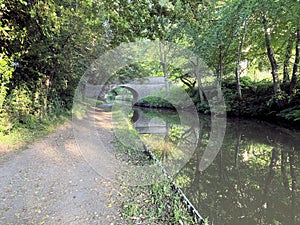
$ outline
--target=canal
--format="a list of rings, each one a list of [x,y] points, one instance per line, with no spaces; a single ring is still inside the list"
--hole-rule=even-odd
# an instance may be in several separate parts
[[[300,225],[300,133],[296,130],[281,127],[258,121],[251,120],[227,119],[226,131],[222,146],[215,158],[205,170],[201,170],[200,163],[209,140],[211,129],[211,120],[209,116],[199,115],[200,120],[197,127],[187,124],[182,124],[177,113],[172,111],[148,110],[136,107],[132,116],[133,125],[143,140],[162,163],[182,156],[176,153],[176,147],[183,139],[187,142],[193,140],[196,147],[190,154],[189,158],[173,177],[176,183],[203,217],[208,218],[209,224],[220,225]]]

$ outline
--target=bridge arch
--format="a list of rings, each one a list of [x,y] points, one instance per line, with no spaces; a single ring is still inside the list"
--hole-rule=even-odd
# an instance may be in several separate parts
[[[124,84],[112,85],[93,85],[89,85],[88,89],[90,90],[94,90],[95,91],[86,92],[86,97],[98,97],[101,99],[105,99],[106,95],[114,89],[118,87],[124,88],[128,90],[132,93],[133,97],[133,105],[141,99],[152,94],[161,90],[165,87],[165,78],[163,77],[145,77],[143,78],[139,78],[135,79],[130,82]]]
[[[118,87],[124,88],[128,90],[132,93],[133,99],[133,103],[136,103],[139,99],[139,95],[137,91],[138,90],[136,90],[133,88],[126,85],[119,85]]]
[[[106,93],[100,93],[99,97],[102,99],[107,99],[107,94],[111,93],[112,92],[118,88],[120,88],[128,90],[132,95],[132,99],[134,103],[138,101],[139,97],[138,91],[134,89],[134,88],[126,86],[127,85],[114,85],[116,86],[111,86],[109,90],[108,88],[105,92]]]

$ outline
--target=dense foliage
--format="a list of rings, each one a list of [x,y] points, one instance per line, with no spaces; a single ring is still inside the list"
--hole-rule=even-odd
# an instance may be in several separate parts
[[[174,42],[191,50],[210,67],[222,88],[225,98],[228,114],[234,116],[261,117],[300,122],[300,93],[299,72],[300,50],[300,0],[130,0],[0,0],[0,136],[11,134],[19,127],[24,127],[36,136],[38,131],[37,124],[71,109],[73,102],[73,96],[82,75],[101,54],[125,42],[131,42],[144,39]],[[138,188],[129,196],[138,201],[133,204],[131,199],[123,204],[123,215],[134,219],[130,222],[139,222],[136,218],[147,221],[177,224],[189,224],[193,219],[185,212],[179,197],[169,188],[169,184],[154,185],[149,188]],[[122,83],[133,78],[143,76],[164,76],[183,85],[193,100],[199,111],[210,113],[205,94],[201,89],[201,73],[194,72],[184,73],[168,64],[164,57],[165,52],[161,51],[161,62],[150,62],[131,65],[122,69],[116,75]],[[169,90],[169,99],[150,97],[143,99],[141,104],[158,107],[173,107],[170,101],[180,99],[177,106],[183,106],[184,102],[177,91]],[[126,152],[130,160],[143,158],[145,154],[125,146]],[[281,159],[284,165],[282,172],[287,166],[287,153],[290,161],[300,158],[283,151]],[[169,140],[175,139],[179,131],[174,128]],[[241,145],[241,149],[253,148],[257,150],[257,146]],[[270,167],[270,175],[279,157]],[[209,205],[213,210],[215,201],[210,201]],[[116,143],[117,148],[122,149],[122,143]],[[210,177],[204,173],[204,179],[209,181]],[[271,151],[277,154],[278,146]],[[199,200],[201,192],[195,192]],[[215,190],[208,185],[206,190]],[[240,142],[236,146],[237,155]],[[290,166],[291,176],[294,167]],[[224,199],[228,190],[224,190]],[[253,166],[260,168],[258,163]],[[251,197],[253,187],[249,192]],[[142,211],[147,214],[141,216]],[[187,167],[188,172],[193,170]]]
[[[269,113],[293,121],[299,120],[299,82],[300,4],[299,0],[268,1],[264,0],[222,0],[189,1],[183,0],[162,0],[76,1],[72,0],[50,1],[0,0],[0,6],[0,82],[0,103],[1,107],[0,131],[7,133],[16,126],[54,115],[71,108],[74,91],[80,78],[93,61],[102,53],[122,43],[143,39],[169,41],[177,43],[192,50],[212,68],[224,90],[229,112],[234,115],[246,115],[250,116]],[[190,74],[172,73],[166,62],[162,61],[144,69],[145,65],[135,65],[124,70],[132,77],[138,76],[145,71],[152,75],[162,74],[174,80],[181,80],[189,90],[200,110],[207,111],[206,103],[198,84],[202,77],[193,78]],[[127,80],[124,71],[120,73],[121,79]]]
[[[22,124],[30,124],[30,120],[42,119],[48,116],[59,114],[66,109],[70,109],[72,105],[73,92],[77,86],[77,82],[82,74],[89,65],[92,59],[96,57],[96,53],[103,50],[105,43],[98,36],[102,26],[101,22],[97,19],[100,14],[99,9],[91,1],[87,1],[80,3],[76,3],[72,1],[41,1],[1,0],[0,8],[1,6],[0,16],[1,22],[0,34],[1,50],[0,54],[1,66],[0,78],[1,82],[1,112],[0,131],[7,131],[15,126]]]

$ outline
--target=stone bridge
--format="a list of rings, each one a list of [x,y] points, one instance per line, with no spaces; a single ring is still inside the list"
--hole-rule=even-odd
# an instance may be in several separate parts
[[[126,88],[127,89],[132,93],[133,97],[133,104],[145,97],[164,88],[165,86],[165,81],[164,77],[146,77],[144,78],[139,78],[135,79],[132,81],[124,84],[114,85],[93,85],[87,84],[85,90],[85,97],[96,98],[98,97],[102,99],[105,99],[107,94],[115,88],[120,87]]]

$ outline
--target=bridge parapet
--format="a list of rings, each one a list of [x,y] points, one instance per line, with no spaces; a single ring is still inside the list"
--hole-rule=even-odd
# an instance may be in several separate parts
[[[105,99],[105,96],[112,90],[117,87],[122,87],[127,89],[132,93],[133,97],[133,104],[143,98],[163,89],[165,86],[165,78],[163,77],[146,77],[144,78],[138,78],[133,80],[133,81],[123,84],[115,85],[116,84],[108,85],[95,85],[87,84],[85,88],[85,92],[84,93],[85,97],[94,98],[100,97],[101,99]]]

